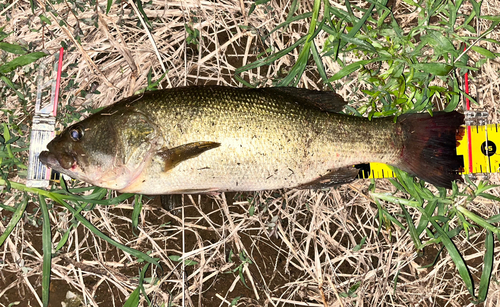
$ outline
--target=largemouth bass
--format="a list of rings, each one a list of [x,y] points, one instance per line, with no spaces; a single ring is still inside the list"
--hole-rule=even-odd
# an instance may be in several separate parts
[[[426,114],[411,114],[370,120],[338,113],[346,103],[335,93],[292,88],[245,89],[216,86],[176,88],[149,92],[124,99],[69,127],[48,144],[48,150],[40,153],[40,160],[48,166],[60,172],[95,185],[124,192],[151,194],[205,193],[225,191],[253,191],[286,188],[323,188],[353,181],[359,172],[351,166],[362,163],[379,162],[395,166],[438,186],[451,188],[451,181],[462,179],[458,172],[462,162],[456,154],[457,136],[463,123],[463,115],[457,112]]]

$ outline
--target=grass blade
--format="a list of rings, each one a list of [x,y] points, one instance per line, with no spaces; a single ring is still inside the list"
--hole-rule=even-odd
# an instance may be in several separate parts
[[[490,59],[494,59],[498,57],[498,54],[495,54],[495,53],[488,50],[484,48],[477,46],[472,46],[471,49],[476,52]]]
[[[443,250],[446,247],[442,246],[436,254],[433,260],[433,261],[426,265],[419,267],[420,269],[424,269],[432,267],[437,263]],[[426,245],[427,245],[431,244],[429,240]],[[439,243],[439,240],[437,240],[436,244]]]
[[[152,25],[149,18],[145,12],[142,5],[142,1],[140,0],[134,0],[140,13],[143,17],[144,21],[146,22],[150,29],[152,29]]]
[[[71,231],[74,226],[74,224],[72,224],[64,233],[61,238],[61,239],[57,245],[55,249],[55,251],[57,251],[61,249],[66,243],[69,237],[69,235]]]
[[[453,79],[453,92],[451,100],[450,98],[450,103],[445,107],[444,111],[446,112],[450,112],[456,109],[460,101],[459,88],[457,79]]]
[[[480,303],[486,300],[490,282],[493,267],[494,257],[494,240],[493,233],[488,230],[486,234],[485,244],[486,250],[483,263],[484,263],[478,293],[478,301],[475,303]]]
[[[434,219],[429,219],[434,228],[436,229],[442,242],[446,248],[455,265],[471,296],[474,297],[474,288],[472,278],[467,266],[462,256],[455,245],[452,241],[448,236],[448,235],[439,225]]]
[[[19,221],[24,213],[28,203],[28,198],[26,194],[25,194],[21,203],[16,209],[4,232],[0,237],[0,247],[2,246],[5,241]]]
[[[452,30],[455,26],[455,25],[458,9],[461,5],[461,3],[457,3],[457,6],[454,5],[452,1],[449,1],[448,6],[449,11],[450,13],[449,26]]]
[[[20,55],[26,53],[26,49],[23,47],[19,45],[2,42],[0,42],[0,49],[1,49],[7,52]]]
[[[413,220],[405,206],[401,205],[400,206],[401,208],[405,217],[409,230],[410,237],[411,237],[417,250],[420,250],[422,245],[420,238],[419,240],[419,235],[417,232],[417,230],[414,225]]]
[[[296,62],[286,77],[281,80],[277,85],[279,87],[283,86],[287,86],[293,81],[293,86],[295,87],[299,81],[306,67],[310,52],[310,48],[311,44],[310,42],[306,42]]]
[[[424,210],[426,211],[427,215],[422,215],[420,219],[419,223],[416,229],[417,235],[420,236],[420,235],[426,228],[429,222],[426,216],[432,216],[435,209],[437,205],[437,201],[429,201],[427,205],[425,206]]]
[[[483,17],[479,14],[481,14],[481,6],[483,2],[482,0],[478,2],[474,0],[471,0],[470,3],[472,4],[474,11],[479,18],[479,16]]]
[[[39,199],[40,207],[42,215],[42,246],[43,254],[42,277],[42,302],[44,307],[47,307],[49,303],[50,283],[51,268],[52,250],[51,228],[50,219],[46,202],[44,196],[39,195]]]
[[[361,60],[354,63],[352,63],[346,66],[341,70],[335,74],[327,81],[332,82],[333,82],[338,80],[350,74],[359,69],[364,65],[379,61],[383,61],[387,59],[378,57],[373,59],[367,60]]]
[[[144,287],[144,283],[145,275],[150,264],[148,262],[142,269],[140,273],[139,282],[139,287],[142,294],[145,298],[148,303],[149,306],[151,306],[151,302]]]
[[[353,27],[349,32],[347,36],[352,38],[358,33],[361,28],[366,22],[369,17],[370,17],[372,12],[376,5],[372,3],[366,12],[363,16]],[[354,16],[350,7],[349,1],[346,1],[346,6],[350,12],[350,16]],[[342,50],[348,42],[344,40],[342,40],[339,49]]]
[[[321,56],[319,53],[315,43],[313,42],[311,50],[312,50],[312,55],[318,69],[318,73],[319,73],[321,78],[326,85],[328,85],[329,88],[333,90],[333,88],[328,79],[324,65],[322,61]]]
[[[139,216],[142,209],[143,204],[142,199],[142,195],[138,194],[136,196],[135,194],[134,206],[131,219],[132,219],[132,228],[134,232],[136,231],[138,226],[139,220]]]
[[[490,231],[491,231],[497,235],[500,235],[500,229],[492,225],[482,218],[473,213],[462,206],[457,206],[456,209],[465,216],[477,224],[481,227]]]
[[[11,137],[8,124],[7,123],[3,123],[3,136],[5,144],[5,147],[9,158],[13,160],[18,168],[27,169],[27,166],[20,162],[19,159],[14,156],[13,151],[11,145],[14,141]]]
[[[374,198],[374,200],[376,204],[378,209],[378,213],[377,213],[379,220],[380,223],[379,224],[380,226],[384,224],[383,221],[384,217],[385,218],[392,223],[398,226],[402,229],[406,229],[397,219],[388,212],[385,208],[380,205],[380,203],[377,198]]]
[[[374,53],[377,53],[377,49],[370,43],[367,41],[357,38],[349,36],[349,35],[342,34],[341,33],[340,38],[348,43],[355,45],[357,49]]]
[[[92,224],[86,219],[75,209],[63,200],[60,195],[50,193],[52,199],[62,205],[72,213],[76,219],[91,231],[97,236],[103,240],[129,254],[144,261],[154,264],[161,268],[161,266],[157,259],[153,258],[146,254],[136,250],[117,242],[109,237],[103,233]]]
[[[112,2],[112,0],[107,0],[106,12],[106,16],[108,14],[112,5],[113,0]]]
[[[307,36],[304,36],[296,42],[290,46],[266,58],[258,60],[235,70],[235,79],[240,82],[246,86],[251,87],[255,87],[240,76],[243,72],[260,67],[265,65],[269,65],[283,56],[286,55],[298,46],[305,42],[307,40]]]
[[[36,52],[24,55],[15,58],[11,61],[1,66],[0,67],[0,73],[7,73],[12,71],[19,67],[32,63],[39,59],[48,55],[49,54],[47,54],[43,52]]]
[[[309,59],[311,47],[314,37],[320,32],[316,30],[316,25],[318,18],[321,2],[321,0],[314,0],[313,12],[306,41],[302,49],[296,62],[287,76],[278,83],[277,86],[288,86],[293,80],[293,86],[296,86],[300,80]]]
[[[273,29],[268,33],[267,34],[262,36],[262,39],[263,41],[267,39],[271,34],[284,27],[287,27],[290,23],[295,22],[299,20],[310,18],[312,16],[313,12],[308,12],[291,18],[280,24]]]
[[[453,68],[453,66],[443,63],[419,63],[415,64],[410,65],[416,69],[421,70],[426,73],[427,73],[439,76],[446,76]]]
[[[290,6],[288,15],[285,22],[289,23],[287,24],[291,23],[294,17],[293,16],[299,7],[299,1],[297,0],[293,0],[292,4]]]
[[[12,89],[21,100],[26,101],[25,98],[25,96],[17,90],[13,82],[9,79],[4,76],[0,76],[0,80],[2,80],[8,87]]]
[[[135,307],[139,306],[140,290],[140,289],[138,286],[131,294],[123,306],[126,307]]]

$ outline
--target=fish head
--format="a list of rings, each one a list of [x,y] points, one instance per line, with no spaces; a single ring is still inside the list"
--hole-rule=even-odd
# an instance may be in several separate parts
[[[152,143],[148,142],[155,130],[141,114],[120,113],[115,116],[106,116],[100,112],[67,128],[46,145],[48,150],[41,152],[39,158],[42,163],[63,174],[102,187],[119,190],[129,185],[142,169],[147,158]]]

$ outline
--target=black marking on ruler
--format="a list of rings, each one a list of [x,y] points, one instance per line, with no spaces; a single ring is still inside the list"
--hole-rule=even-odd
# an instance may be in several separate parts
[[[385,178],[384,171],[382,168],[382,178]]]
[[[495,143],[487,139],[488,145],[488,165],[490,174],[492,172],[491,167],[491,156],[495,154],[496,152],[496,147]],[[492,154],[491,155],[489,151],[491,145],[492,150]]]
[[[55,181],[56,181],[60,180],[60,173],[52,169],[51,172],[50,180]]]
[[[464,156],[462,155],[457,155],[458,158],[459,156],[460,164],[460,172],[463,172],[465,169],[465,163]]]
[[[485,125],[485,136],[486,134],[485,146],[487,143],[488,147],[484,149],[486,149],[486,151],[488,159],[488,170],[490,174],[492,172],[491,167],[491,156],[495,154],[497,149],[495,143],[489,140],[488,129],[487,125],[486,127]],[[490,149],[491,147],[491,151],[490,153]]]
[[[488,165],[490,174],[492,172],[491,167],[491,156],[495,154],[496,152],[496,147],[495,143],[489,140],[487,140],[488,144],[488,152],[487,150],[488,156]],[[492,148],[492,152],[490,155],[490,150],[489,152],[490,146]]]
[[[481,144],[481,151],[483,154],[484,155],[489,157],[495,154],[497,149],[496,145],[493,141],[487,140]],[[488,148],[485,147],[487,146]]]
[[[498,124],[495,124],[496,132],[498,132]]]
[[[358,178],[362,179],[366,179],[370,177],[371,172],[371,168],[370,164],[358,164],[354,166],[355,168],[360,170],[357,177]]]

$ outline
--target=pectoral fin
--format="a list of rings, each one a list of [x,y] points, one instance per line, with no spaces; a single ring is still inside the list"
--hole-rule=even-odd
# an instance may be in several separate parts
[[[166,172],[172,169],[182,162],[189,159],[194,158],[206,151],[212,149],[219,147],[222,144],[215,142],[194,142],[175,147],[176,148],[163,149],[158,152],[158,154],[165,162],[165,166],[164,171]]]
[[[337,185],[339,185],[351,182],[356,179],[356,178],[360,170],[353,167],[345,167],[341,168],[332,170],[326,174],[310,182],[301,185],[296,188],[303,189],[317,189],[328,188]]]

